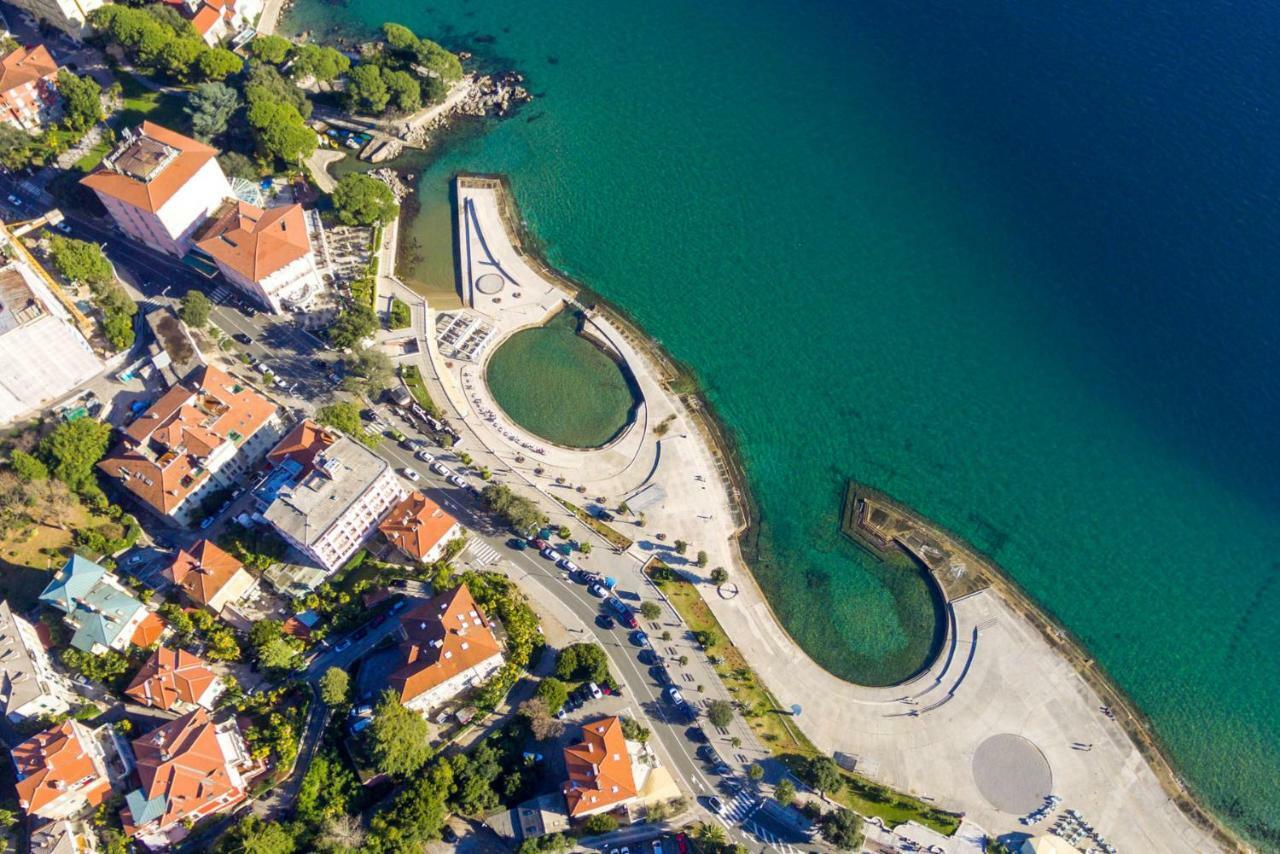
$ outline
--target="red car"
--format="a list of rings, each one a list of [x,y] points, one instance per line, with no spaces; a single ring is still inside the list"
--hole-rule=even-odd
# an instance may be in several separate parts
[[[535,537],[530,540],[531,544],[540,551],[544,549],[550,548],[550,543],[544,539]]]
[[[679,854],[687,854],[688,848],[687,838],[685,833],[681,832],[676,835],[676,841],[678,848]]]

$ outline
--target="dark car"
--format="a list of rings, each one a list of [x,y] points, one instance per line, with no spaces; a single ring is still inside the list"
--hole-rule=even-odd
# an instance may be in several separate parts
[[[604,522],[612,522],[615,518],[613,514],[606,510],[602,509],[597,514],[598,519]]]
[[[397,579],[392,581],[390,586],[394,588],[403,589],[407,588],[408,583],[406,579]]]
[[[458,837],[456,831],[454,831],[452,827],[446,824],[441,831],[442,839],[447,843],[453,843],[457,841]]]
[[[357,641],[361,640],[367,636],[369,631],[368,627],[362,627],[353,634],[353,639]]]
[[[665,668],[660,665],[655,665],[649,669],[650,674],[658,684],[664,686],[670,683],[670,677]]]
[[[638,621],[634,614],[629,609],[628,611],[620,615],[620,619],[625,626],[634,629],[638,628]]]
[[[698,726],[694,726],[687,729],[685,735],[692,741],[703,744],[708,744],[708,738],[704,730]]]
[[[244,333],[236,333],[232,336],[235,341],[245,346],[252,344],[252,340],[250,336]]]
[[[596,624],[603,629],[611,629],[615,627],[615,622],[612,617],[606,614],[599,614],[596,619]]]
[[[507,545],[511,548],[518,551],[522,551],[528,548],[528,543],[524,540],[514,536],[507,541]]]
[[[328,368],[328,364],[325,360],[318,358],[310,359],[311,366],[320,370],[325,370]]]
[[[388,613],[384,612],[375,617],[372,621],[371,625],[376,626],[380,625],[388,619]]]
[[[708,744],[703,744],[697,748],[696,753],[697,757],[702,760],[708,762],[714,762],[719,760],[713,747]]]
[[[657,665],[660,661],[658,654],[651,649],[645,649],[640,652],[638,657],[641,663],[648,665]]]

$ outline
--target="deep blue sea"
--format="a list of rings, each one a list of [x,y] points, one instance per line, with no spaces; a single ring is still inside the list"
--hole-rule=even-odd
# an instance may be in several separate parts
[[[921,665],[934,621],[921,582],[884,572],[841,541],[836,528],[841,485],[848,476],[871,483],[973,541],[1073,630],[1146,712],[1190,784],[1229,822],[1268,848],[1280,848],[1280,510],[1280,167],[1280,7],[1220,0],[929,3],[915,2],[468,2],[297,3],[289,28],[358,33],[392,18],[495,66],[523,69],[538,99],[515,118],[461,134],[420,175],[419,259],[409,269],[429,293],[451,288],[447,178],[458,169],[504,172],[552,260],[626,309],[698,374],[741,447],[761,515],[756,572],[788,629],[827,668],[852,680],[892,683]]]

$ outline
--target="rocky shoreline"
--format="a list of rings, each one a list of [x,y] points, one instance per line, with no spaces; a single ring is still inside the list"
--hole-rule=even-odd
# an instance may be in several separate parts
[[[421,117],[412,117],[402,125],[402,139],[411,146],[426,147],[434,136],[459,117],[485,118],[490,116],[501,118],[508,116],[519,106],[532,100],[532,95],[523,85],[525,78],[520,72],[506,71],[495,74],[468,74],[441,104]],[[459,56],[466,60],[470,55],[463,53]]]

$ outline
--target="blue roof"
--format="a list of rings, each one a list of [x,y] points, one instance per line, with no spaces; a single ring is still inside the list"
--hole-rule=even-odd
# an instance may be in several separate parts
[[[306,627],[311,628],[315,626],[321,617],[316,610],[307,610],[302,612],[295,614],[295,618]]]
[[[148,801],[140,788],[128,793],[125,798],[128,807],[132,818],[132,823],[136,826],[155,820],[164,814],[167,803],[165,796],[160,795]]]
[[[74,554],[40,595],[40,600],[69,614],[75,607],[76,602],[83,598],[91,589],[99,583],[107,571],[96,563],[78,554]]]

